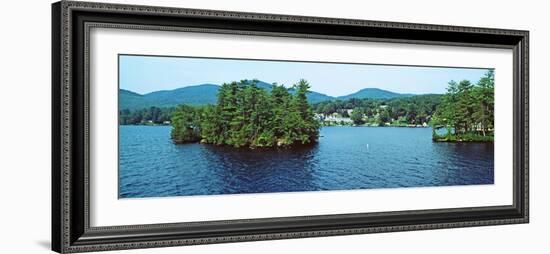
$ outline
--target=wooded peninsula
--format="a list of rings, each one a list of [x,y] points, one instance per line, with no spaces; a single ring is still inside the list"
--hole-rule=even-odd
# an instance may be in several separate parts
[[[445,94],[430,94],[377,99],[369,98],[353,98],[345,100],[332,100],[309,104],[307,96],[310,86],[306,80],[301,80],[290,88],[281,85],[273,84],[269,90],[256,86],[256,80],[245,80],[223,84],[218,91],[216,105],[196,106],[183,105],[165,108],[153,107],[133,111],[125,109],[119,111],[119,124],[124,125],[172,125],[171,137],[175,143],[199,142],[217,145],[225,145],[237,147],[281,147],[312,144],[318,141],[320,126],[370,126],[393,127],[432,127],[432,139],[438,142],[492,142],[494,138],[494,71],[490,70],[475,85],[466,79],[458,82],[450,81]]]
[[[494,141],[494,70],[489,70],[475,85],[466,80],[458,82],[451,81],[448,85],[447,92],[442,98],[441,104],[439,104],[431,122],[433,141],[456,142],[490,142]],[[442,135],[437,134],[436,130],[441,128],[446,129],[446,134]]]

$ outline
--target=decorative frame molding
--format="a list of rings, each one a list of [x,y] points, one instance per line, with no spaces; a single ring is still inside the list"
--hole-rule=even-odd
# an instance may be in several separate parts
[[[312,17],[144,6],[65,1],[52,4],[52,250],[62,253],[67,253],[231,242],[265,240],[432,229],[525,223],[529,222],[529,60],[529,31],[405,23]],[[88,165],[89,111],[88,91],[89,87],[89,31],[92,27],[241,34],[251,35],[367,41],[514,49],[514,204],[510,206],[478,207],[388,212],[257,219],[105,227],[89,227],[89,169]]]

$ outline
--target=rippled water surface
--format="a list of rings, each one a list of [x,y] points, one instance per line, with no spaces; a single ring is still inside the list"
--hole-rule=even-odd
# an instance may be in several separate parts
[[[317,145],[305,148],[257,150],[243,149],[197,144],[175,145],[170,141],[170,126],[119,126],[119,194],[121,198],[138,197],[156,197],[190,195],[281,192],[407,187],[492,184],[494,177],[494,148],[492,143],[434,143],[431,139],[431,128],[353,127],[325,127],[321,129],[321,137]]]

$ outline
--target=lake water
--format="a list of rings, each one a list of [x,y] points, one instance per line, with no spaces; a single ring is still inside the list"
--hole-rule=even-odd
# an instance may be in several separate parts
[[[174,145],[170,139],[171,126],[119,126],[119,194],[120,198],[250,193],[313,191],[432,186],[492,184],[494,180],[494,148],[492,143],[437,143],[431,141],[431,128],[353,127],[323,127],[320,132],[321,136],[318,144],[304,148],[255,150],[197,144]]]

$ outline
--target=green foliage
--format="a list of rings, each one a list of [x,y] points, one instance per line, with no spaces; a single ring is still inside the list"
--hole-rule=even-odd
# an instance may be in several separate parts
[[[199,130],[199,119],[200,111],[198,111],[192,107],[185,105],[180,105],[176,110],[173,115],[172,120],[172,125],[171,138],[177,143],[185,143],[198,141],[200,139]]]
[[[150,125],[167,124],[171,119],[174,108],[165,108],[152,107],[139,110],[134,110],[124,109],[119,111],[119,125],[136,125],[145,124]]]
[[[448,83],[447,93],[443,96],[441,105],[438,106],[432,122],[434,129],[439,128],[447,128],[447,134],[445,137],[439,136],[434,133],[434,140],[441,141],[492,141],[494,130],[494,73],[491,69],[475,85],[466,80],[459,82],[452,81]]]
[[[475,121],[479,122],[482,132],[483,136],[487,135],[486,131],[489,130],[494,129],[494,71],[490,70],[483,78],[481,78],[477,85],[477,89],[475,89],[473,95],[475,101],[476,99],[479,103],[477,107],[472,115]]]
[[[362,108],[356,107],[358,108],[354,108],[352,112],[350,117],[354,124],[357,125],[361,125],[365,123],[365,122],[363,118],[364,113]]]
[[[391,121],[390,114],[389,110],[381,110],[379,115],[378,118],[378,123],[380,126],[385,125],[385,124],[390,122]]]
[[[309,85],[306,80],[302,80],[292,87],[292,93],[285,87],[274,84],[269,92],[265,89],[259,88],[256,80],[244,80],[221,85],[219,90],[216,105],[211,105],[201,108],[194,108],[187,106],[179,106],[172,119],[173,132],[179,135],[171,135],[176,143],[183,139],[189,142],[199,140],[204,143],[239,147],[260,147],[289,146],[299,144],[310,144],[318,140],[319,125],[308,102]]]
[[[440,136],[434,133],[434,138],[433,136],[434,141],[443,142],[493,142],[494,140],[494,136],[490,135],[486,135],[486,136],[480,134],[469,132],[471,133],[467,133],[459,135],[448,135]]]

